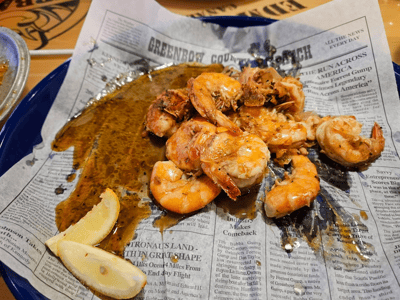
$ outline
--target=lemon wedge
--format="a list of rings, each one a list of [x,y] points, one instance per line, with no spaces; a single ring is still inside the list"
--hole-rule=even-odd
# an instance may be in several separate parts
[[[118,299],[127,299],[136,296],[147,283],[147,277],[142,271],[130,262],[96,247],[82,244],[73,241],[61,240],[58,244],[58,251],[60,259],[68,270],[78,279],[84,284],[98,292],[104,295]]]
[[[120,209],[120,204],[117,196],[111,189],[107,188],[100,196],[102,198],[101,202],[97,205],[75,224],[70,226],[66,230],[51,238],[45,242],[46,246],[58,257],[58,242],[62,240],[69,240],[89,245],[95,245],[104,239],[111,231],[118,217]]]

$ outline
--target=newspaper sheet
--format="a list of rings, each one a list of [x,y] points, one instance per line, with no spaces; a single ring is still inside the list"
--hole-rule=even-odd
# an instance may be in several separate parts
[[[239,68],[239,64],[255,59],[248,51],[251,44],[268,41],[277,48],[277,57],[287,50],[294,51],[302,66],[300,78],[304,85],[307,111],[314,111],[321,115],[353,115],[364,124],[364,134],[368,136],[375,120],[383,128],[386,144],[382,156],[365,171],[321,174],[321,191],[311,208],[291,217],[278,220],[266,219],[260,212],[255,219],[240,219],[212,203],[196,214],[182,221],[163,234],[152,223],[162,212],[156,208],[151,217],[141,222],[131,243],[126,248],[124,255],[148,275],[148,283],[136,299],[395,299],[400,292],[400,204],[400,161],[398,156],[400,143],[399,102],[390,55],[377,1],[369,0],[336,0],[272,25],[247,28],[224,28],[172,13],[152,1],[116,1],[94,0],[78,41],[66,78],[42,129],[43,142],[0,178],[0,260],[26,279],[41,293],[51,299],[93,299],[97,298],[67,271],[57,258],[46,249],[44,242],[58,232],[55,223],[55,207],[70,194],[77,180],[69,182],[65,179],[71,173],[73,149],[62,152],[52,152],[50,145],[57,131],[95,95],[104,87],[103,74],[110,78],[130,69],[130,62],[144,58],[153,65],[197,61],[205,64],[218,63]],[[64,190],[62,194],[54,193],[61,184]]]

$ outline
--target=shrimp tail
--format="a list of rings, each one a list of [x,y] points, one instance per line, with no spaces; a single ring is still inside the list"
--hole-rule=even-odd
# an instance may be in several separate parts
[[[244,132],[234,123],[225,115],[222,112],[218,111],[215,114],[215,123],[222,127],[226,128],[232,135],[237,136],[241,135]]]
[[[385,144],[385,139],[383,135],[383,131],[379,124],[375,122],[373,127],[372,130],[371,136],[372,144],[372,149],[371,154],[372,158],[371,159],[373,160],[379,157],[384,148]]]
[[[241,191],[233,180],[226,172],[220,169],[217,165],[210,162],[202,162],[201,166],[204,172],[208,177],[212,179],[214,183],[221,187],[232,200],[236,201],[237,197],[241,195]]]
[[[371,137],[379,141],[383,141],[384,142],[385,140],[383,136],[383,131],[379,124],[375,122],[373,128],[372,127],[372,132]]]

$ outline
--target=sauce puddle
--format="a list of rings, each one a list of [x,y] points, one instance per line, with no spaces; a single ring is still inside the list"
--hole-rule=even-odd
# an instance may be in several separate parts
[[[241,196],[235,201],[229,198],[226,194],[222,192],[214,201],[217,207],[222,209],[224,212],[241,220],[246,219],[255,219],[257,215],[257,211],[262,211],[259,206],[260,202],[257,199],[258,194],[260,187],[259,183],[247,190],[242,192]]]
[[[69,121],[58,133],[52,145],[52,150],[62,152],[74,146],[73,167],[75,171],[82,169],[76,186],[69,198],[59,204],[56,208],[56,223],[59,230],[63,231],[81,219],[92,207],[100,202],[100,194],[107,188],[111,188],[120,197],[121,211],[115,226],[109,236],[98,245],[105,250],[123,257],[124,248],[134,237],[135,230],[140,222],[151,215],[151,209],[149,203],[142,200],[142,195],[148,196],[149,192],[149,181],[153,166],[157,161],[165,159],[165,140],[150,136],[142,137],[144,119],[148,107],[158,94],[167,89],[175,89],[185,87],[188,80],[204,72],[222,72],[222,65],[199,66],[187,65],[179,65],[151,72],[151,76],[144,75],[124,86],[115,92],[95,102],[83,110],[80,114]]]

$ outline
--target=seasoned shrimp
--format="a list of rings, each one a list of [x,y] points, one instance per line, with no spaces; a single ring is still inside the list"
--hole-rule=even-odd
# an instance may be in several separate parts
[[[274,89],[278,91],[278,95],[282,102],[281,106],[286,108],[284,109],[294,115],[298,113],[303,112],[305,103],[305,96],[303,90],[303,86],[301,82],[297,79],[290,76],[288,76],[279,81],[274,85]]]
[[[300,122],[306,127],[307,131],[307,140],[310,141],[315,141],[316,139],[316,130],[322,119],[322,118],[318,116],[315,112],[307,111],[308,112],[303,112],[296,115],[297,118],[299,122]]]
[[[210,123],[205,119],[201,117],[196,117],[187,121],[183,122],[179,129],[166,141],[166,157],[170,160],[174,162],[177,167],[186,172],[191,172],[192,174],[196,174],[200,171],[201,173],[200,159],[200,155],[204,146],[205,142],[211,135],[216,133],[216,126]]]
[[[231,109],[236,110],[238,106],[237,102],[240,98],[242,94],[241,85],[238,81],[225,74],[217,73],[204,73],[195,78],[193,78],[188,81],[189,96],[192,103],[195,108],[200,115],[213,123],[226,128],[237,136],[243,132],[232,122],[228,118],[223,112],[227,111]]]
[[[265,69],[245,67],[241,73],[238,81],[242,84],[243,96],[244,104],[247,106],[261,106],[270,101],[276,104],[275,96],[276,92],[274,89],[274,84],[277,82],[282,80],[282,78],[273,67]]]
[[[215,134],[209,138],[200,157],[201,161],[201,166],[205,174],[206,174],[226,192],[231,199],[236,200],[241,193],[240,188],[248,187],[258,182],[264,174],[270,157],[270,154],[267,146],[260,138],[255,135],[245,133],[240,136],[233,136],[230,132],[226,131]]]
[[[170,211],[181,214],[187,214],[198,210],[204,207],[215,199],[219,194],[221,190],[219,186],[214,183],[210,178],[205,175],[198,177],[187,177],[172,161],[160,161],[155,164],[151,175],[150,188],[152,194],[161,206]]]
[[[189,99],[187,89],[179,89],[175,90],[168,90],[162,93],[153,101],[148,110],[145,121],[145,126],[146,130],[151,132],[160,137],[170,137],[179,127],[179,122],[189,119],[193,115],[194,109]]]
[[[366,165],[379,157],[384,148],[385,140],[381,127],[376,122],[374,125],[372,131],[371,138],[360,136],[362,124],[358,122],[354,116],[339,116],[335,117],[326,117],[321,120],[321,124],[317,127],[316,136],[323,153],[333,160],[344,166],[351,167],[358,167]]]
[[[243,97],[244,104],[247,106],[261,106],[268,102],[279,106],[279,108],[288,112],[294,115],[303,111],[305,102],[305,96],[302,89],[303,87],[302,83],[297,79],[290,76],[282,78],[275,69],[270,67],[266,69],[252,68],[244,68],[244,69],[239,78],[239,82],[242,83]]]
[[[261,107],[253,107],[241,106],[238,111],[229,115],[230,119],[243,130],[254,134],[258,136],[267,144],[270,151],[275,153],[289,149],[298,148],[302,147],[307,140],[307,128],[303,123],[288,119],[285,115],[276,111],[276,109]]]
[[[266,142],[271,152],[278,153],[282,153],[289,149],[298,149],[304,146],[307,140],[307,128],[301,123],[289,120],[287,122],[282,124],[276,129],[276,133]]]
[[[267,192],[264,201],[264,208],[268,217],[273,218],[271,217],[279,218],[291,213],[305,206],[310,206],[311,202],[315,199],[319,192],[320,188],[320,184],[316,167],[306,156],[300,155],[294,155],[291,157],[292,167],[292,174],[285,173],[285,179],[280,182],[277,180],[271,190]]]

